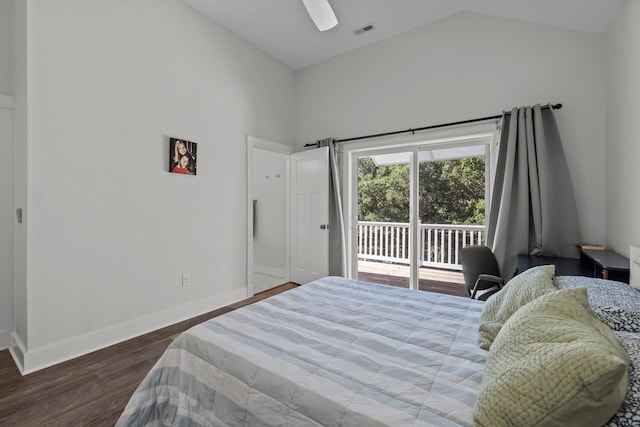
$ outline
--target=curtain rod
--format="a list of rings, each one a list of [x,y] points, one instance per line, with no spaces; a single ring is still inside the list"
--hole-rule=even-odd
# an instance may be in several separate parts
[[[411,128],[404,130],[382,133],[350,138],[337,140],[334,142],[340,143],[372,138],[388,136],[411,132],[412,133],[419,131],[434,129],[443,127],[459,125],[490,120],[495,120],[500,119],[503,115],[495,115],[486,117],[466,120],[442,124],[427,126],[413,129]],[[549,104],[541,107],[542,109],[546,109],[550,108],[555,109],[561,109],[563,104],[559,103],[554,105]],[[315,143],[308,143],[303,147],[317,146],[317,142]],[[512,114],[508,111],[503,114]]]

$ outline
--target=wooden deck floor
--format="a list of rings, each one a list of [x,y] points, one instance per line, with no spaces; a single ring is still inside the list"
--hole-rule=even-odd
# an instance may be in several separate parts
[[[361,260],[358,264],[358,279],[364,281],[395,286],[409,288],[409,266],[378,262],[366,261]],[[468,296],[464,282],[462,272],[428,268],[419,268],[419,289],[421,290],[459,296]]]

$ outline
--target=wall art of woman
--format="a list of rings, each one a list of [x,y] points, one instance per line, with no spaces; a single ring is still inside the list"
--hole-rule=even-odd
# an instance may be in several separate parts
[[[170,138],[170,147],[169,151],[170,155],[169,162],[169,172],[192,175],[196,175],[196,169],[197,165],[196,161],[197,143],[181,139],[174,138]]]

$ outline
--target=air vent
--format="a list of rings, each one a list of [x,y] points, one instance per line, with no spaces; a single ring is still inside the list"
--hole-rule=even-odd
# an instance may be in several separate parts
[[[374,29],[374,25],[372,24],[368,24],[354,31],[354,34],[357,36],[362,34],[373,30]]]

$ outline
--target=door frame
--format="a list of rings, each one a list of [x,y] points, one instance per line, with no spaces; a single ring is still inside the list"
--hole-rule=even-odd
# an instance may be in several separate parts
[[[254,217],[253,208],[253,179],[254,175],[253,170],[253,155],[254,149],[258,149],[275,153],[286,155],[286,177],[284,177],[285,185],[285,237],[285,266],[286,282],[290,281],[290,196],[291,192],[290,185],[290,155],[294,152],[294,148],[286,145],[263,139],[247,135],[246,141],[247,145],[247,174],[246,193],[247,197],[246,202],[247,217],[246,238],[246,277],[247,297],[252,297],[254,293],[253,273],[254,269],[253,232]]]
[[[499,140],[499,129],[497,121],[493,121],[430,131],[414,134],[359,141],[341,147],[344,176],[343,183],[343,192],[345,196],[345,232],[349,237],[347,241],[347,264],[346,272],[348,278],[357,279],[358,267],[357,241],[358,225],[357,179],[357,161],[358,157],[402,152],[411,153],[410,192],[410,224],[412,241],[410,245],[410,289],[418,286],[419,236],[419,204],[417,198],[419,181],[418,177],[419,169],[418,151],[422,149],[434,149],[486,144],[486,186],[485,217],[489,218],[490,199],[497,156],[497,147]]]

